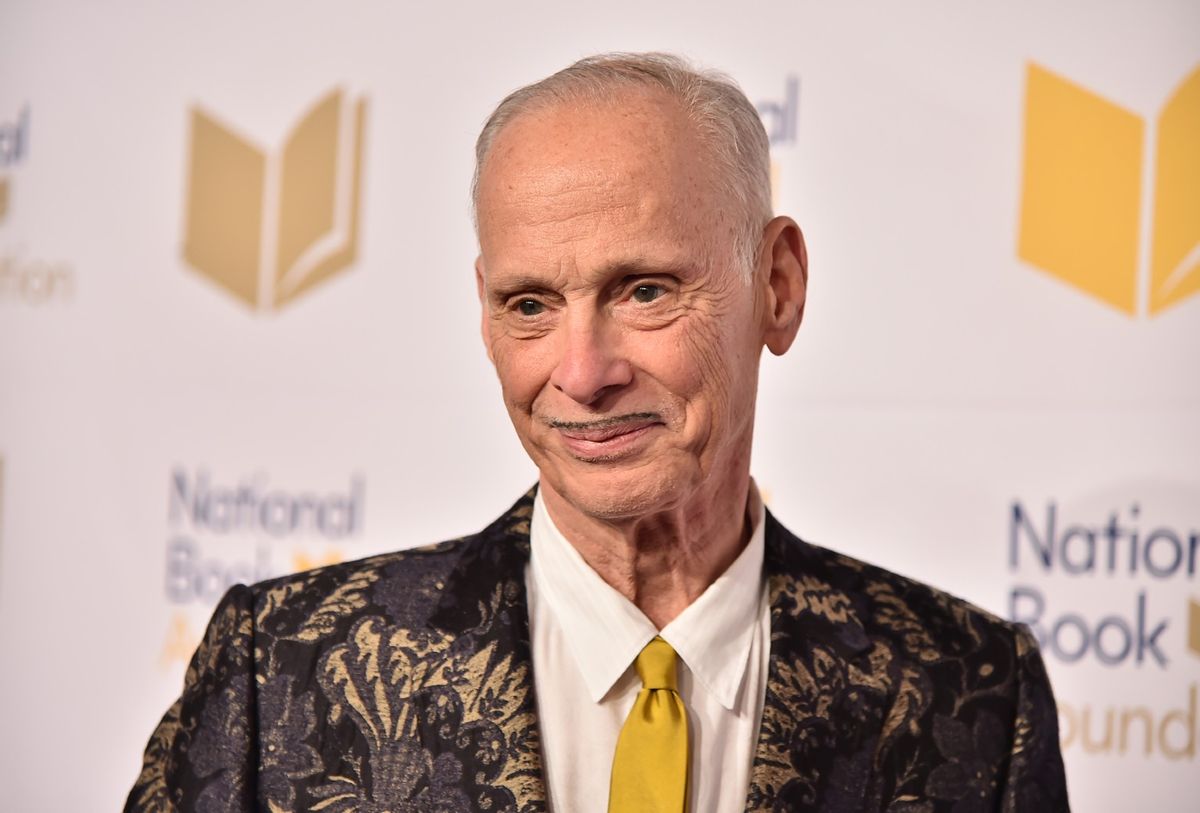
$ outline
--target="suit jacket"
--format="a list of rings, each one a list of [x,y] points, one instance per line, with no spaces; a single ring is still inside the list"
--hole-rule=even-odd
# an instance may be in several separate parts
[[[231,589],[222,600],[187,671],[184,690],[152,735],[126,811],[321,811],[325,813],[432,811],[534,812],[546,808],[532,676],[524,572],[528,557],[532,491],[484,531],[474,536]],[[1035,642],[1027,631],[917,582],[800,541],[766,514],[764,571],[769,584],[771,627],[768,685],[745,810],[750,811],[891,811],[895,813],[1068,810],[1054,699]]]

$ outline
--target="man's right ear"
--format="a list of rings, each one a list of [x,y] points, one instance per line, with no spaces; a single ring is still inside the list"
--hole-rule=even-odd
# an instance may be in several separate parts
[[[490,333],[490,324],[485,283],[485,276],[482,255],[478,255],[474,263],[478,297],[480,305],[480,324],[481,336],[489,359],[494,365],[495,361],[492,350],[492,345]]]

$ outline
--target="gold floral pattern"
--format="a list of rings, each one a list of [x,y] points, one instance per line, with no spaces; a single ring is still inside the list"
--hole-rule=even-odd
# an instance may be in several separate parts
[[[546,809],[532,678],[524,571],[528,559],[532,492],[478,536],[333,566],[249,587],[237,585],[223,598],[187,672],[184,689],[151,738],[126,811],[386,813],[471,811],[537,813]],[[746,811],[890,811],[896,813],[1067,811],[1054,701],[1031,635],[936,590],[802,542],[767,515],[765,572],[770,590],[772,635],[768,684]]]
[[[1055,704],[1035,643],[1029,633],[941,592],[899,576],[801,542],[768,516],[765,568],[769,579],[772,633],[767,691],[746,811],[887,811],[891,813],[1056,812],[1069,810],[1058,740]]]

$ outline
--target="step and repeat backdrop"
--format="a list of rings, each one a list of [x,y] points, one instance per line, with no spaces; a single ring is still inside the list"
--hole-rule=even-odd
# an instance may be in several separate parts
[[[597,50],[672,50],[733,75],[757,105],[772,141],[775,205],[802,223],[811,251],[811,289],[805,324],[791,354],[765,360],[753,470],[774,512],[803,537],[934,583],[1036,631],[1056,687],[1070,789],[1078,811],[1196,811],[1200,796],[1200,8],[1194,2],[1036,3],[610,2],[606,4],[10,2],[0,5],[0,731],[0,808],[23,811],[114,810],[137,774],[146,737],[180,688],[184,668],[215,602],[228,585],[473,532],[505,508],[537,478],[509,427],[478,333],[468,198],[473,141],[490,108],[507,92]]]

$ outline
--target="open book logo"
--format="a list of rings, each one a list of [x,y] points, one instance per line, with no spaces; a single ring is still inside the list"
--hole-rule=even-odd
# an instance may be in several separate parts
[[[277,309],[347,268],[356,259],[365,101],[346,104],[339,89],[320,99],[289,133],[281,151],[269,155],[198,108],[192,110],[184,258],[195,269],[250,306],[265,310]]]
[[[1141,117],[1033,63],[1027,69],[1023,185],[1017,256],[1038,268],[1128,314],[1152,316],[1200,292],[1200,66],[1185,78],[1168,99],[1156,121],[1148,123]]]

